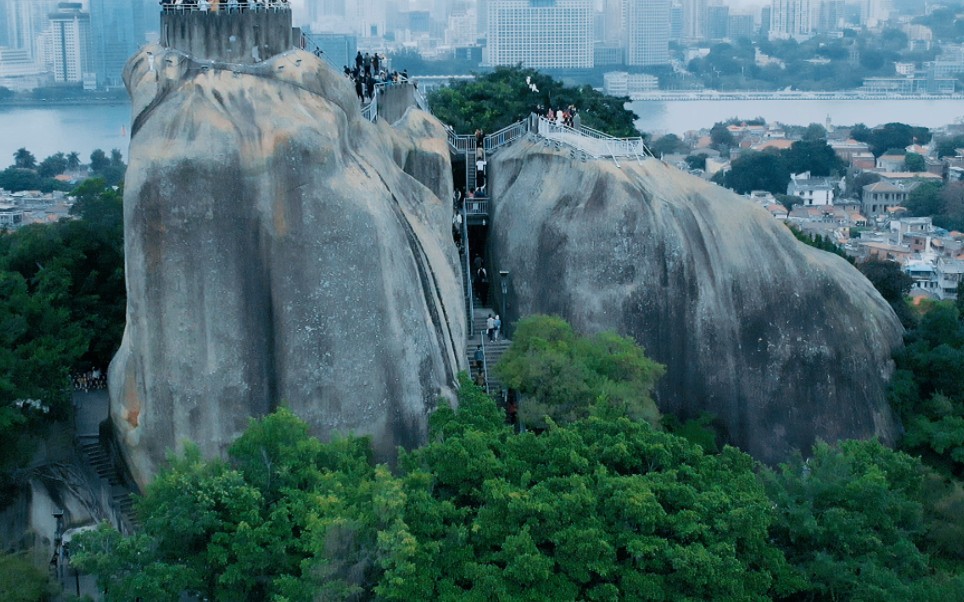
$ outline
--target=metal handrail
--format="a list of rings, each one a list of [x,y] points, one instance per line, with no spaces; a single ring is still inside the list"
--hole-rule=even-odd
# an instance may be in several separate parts
[[[472,331],[474,327],[474,304],[472,286],[471,259],[471,253],[468,235],[468,222],[464,200],[463,198],[462,215],[462,232],[465,261],[465,270],[466,276],[465,280],[466,286],[467,302],[469,311],[467,329],[468,338],[471,338]]]
[[[483,355],[483,372],[484,386],[486,394],[490,394],[489,379],[488,375],[487,358],[485,343],[486,338],[487,330],[482,330],[484,331],[480,331],[480,338],[482,347]]]
[[[378,90],[376,89],[374,96],[368,105],[364,106],[361,110],[362,116],[367,120],[373,123],[376,122],[378,114]]]
[[[240,2],[230,2],[223,0],[218,6],[212,7],[208,1],[208,6],[201,8],[197,2],[176,4],[161,4],[161,12],[236,12],[259,11],[290,11],[291,7],[288,0],[279,0],[275,2],[268,3],[251,0],[245,1],[243,8]]]
[[[485,137],[483,143],[483,147],[486,152],[494,150],[511,143],[525,135],[530,131],[529,119],[524,119],[505,127],[490,135]]]
[[[463,208],[466,214],[475,216],[479,215],[488,216],[488,209],[489,197],[476,197],[470,198],[466,197],[463,202]]]

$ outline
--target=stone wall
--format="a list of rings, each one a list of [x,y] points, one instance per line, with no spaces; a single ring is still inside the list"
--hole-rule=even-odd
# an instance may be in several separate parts
[[[162,11],[160,42],[162,46],[179,50],[191,55],[194,59],[246,64],[256,63],[289,50],[293,47],[292,19],[290,10],[261,10],[240,12],[217,11]]]

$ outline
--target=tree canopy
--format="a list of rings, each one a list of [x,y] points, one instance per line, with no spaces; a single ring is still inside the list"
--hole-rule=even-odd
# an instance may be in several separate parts
[[[659,424],[659,413],[651,396],[652,388],[665,371],[663,366],[646,358],[642,349],[633,341],[609,331],[587,337],[577,335],[566,321],[555,316],[533,315],[520,320],[515,328],[513,343],[495,367],[495,371],[506,385],[527,397],[520,407],[520,416],[530,424],[545,426],[545,416],[557,422],[570,422],[611,406],[637,420],[645,420],[653,424]]]
[[[579,112],[583,125],[595,128],[614,136],[640,136],[634,124],[637,115],[623,107],[628,99],[607,96],[595,90],[591,86],[569,87],[535,70],[517,67],[497,67],[493,72],[479,75],[472,81],[458,82],[430,93],[428,100],[434,114],[443,122],[452,126],[458,133],[470,133],[478,129],[491,133],[527,117],[533,112],[544,115],[549,107],[556,109],[574,105]]]

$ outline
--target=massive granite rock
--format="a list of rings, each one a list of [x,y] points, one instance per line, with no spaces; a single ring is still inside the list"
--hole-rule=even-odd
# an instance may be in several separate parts
[[[440,394],[449,394],[457,371],[464,366],[465,324],[457,254],[451,240],[451,176],[444,129],[435,119],[413,110],[396,127],[364,121],[348,81],[310,53],[291,51],[254,66],[196,62],[181,52],[151,45],[130,60],[124,75],[133,101],[133,125],[124,202],[128,297],[127,330],[110,372],[111,415],[136,480],[147,483],[167,454],[190,439],[209,456],[220,454],[246,427],[249,417],[262,415],[283,403],[311,424],[314,433],[327,438],[336,433],[371,434],[379,457],[390,460],[398,446],[415,446],[425,439],[427,415]]]
[[[658,403],[664,411],[691,418],[706,410],[716,415],[729,441],[768,463],[782,459],[795,448],[806,449],[818,438],[830,441],[842,438],[878,436],[891,441],[896,426],[884,396],[892,350],[901,343],[902,328],[890,307],[857,270],[841,258],[798,243],[786,227],[752,202],[652,159],[643,162],[579,161],[541,142],[521,141],[492,158],[490,181],[495,202],[489,249],[498,268],[510,271],[509,317],[537,313],[557,314],[571,321],[578,330],[591,332],[610,328],[635,338],[653,358],[667,365],[667,373],[657,387]]]

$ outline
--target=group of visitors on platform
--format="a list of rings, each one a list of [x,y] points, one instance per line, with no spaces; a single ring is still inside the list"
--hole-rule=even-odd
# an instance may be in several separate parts
[[[106,373],[99,369],[95,368],[87,371],[75,373],[71,375],[71,384],[75,390],[87,392],[88,391],[106,388],[107,384]]]
[[[362,103],[374,99],[376,85],[381,84],[399,83],[408,81],[408,74],[407,69],[401,72],[395,71],[389,72],[385,67],[384,57],[380,57],[377,52],[370,54],[366,52],[363,56],[359,50],[354,61],[355,65],[353,69],[347,65],[343,67],[344,74],[354,82],[356,94]]]
[[[555,110],[550,106],[545,117],[548,121],[553,122],[557,125],[578,129],[581,119],[575,106],[570,104],[566,109],[561,109]]]
[[[235,11],[266,9],[286,9],[290,8],[289,0],[159,0],[163,10],[191,10],[216,12],[220,10]]]

